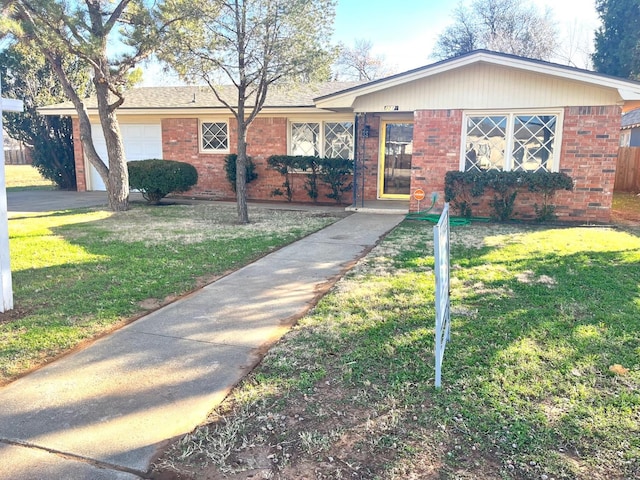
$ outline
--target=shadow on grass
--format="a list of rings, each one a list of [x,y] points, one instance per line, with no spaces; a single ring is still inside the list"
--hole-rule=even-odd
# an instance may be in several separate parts
[[[92,208],[79,208],[81,209],[76,209],[60,210],[48,212],[44,212],[40,214],[34,213],[21,216],[12,216],[8,218],[9,222],[14,221],[29,219],[42,219],[67,216],[78,215],[92,211],[96,210]]]
[[[31,222],[34,217],[23,219],[24,225],[14,225],[11,241],[21,243],[19,268],[14,264],[13,278],[15,303],[25,315],[21,317],[14,317],[0,325],[0,380],[6,380],[72,347],[82,340],[107,331],[131,317],[158,307],[260,257],[266,253],[295,239],[296,232],[263,234],[259,229],[245,229],[241,238],[209,238],[205,235],[195,241],[182,241],[185,232],[166,219],[167,232],[157,232],[154,241],[146,241],[144,231],[157,214],[154,209],[150,219],[143,215],[135,217],[131,232],[141,239],[134,241],[124,228],[113,233],[111,228],[118,220],[99,218],[104,212],[99,211],[86,222],[81,214],[93,209],[48,213]],[[177,241],[171,234],[179,235]]]

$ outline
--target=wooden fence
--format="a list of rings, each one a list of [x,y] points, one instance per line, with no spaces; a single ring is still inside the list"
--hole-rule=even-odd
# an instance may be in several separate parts
[[[32,163],[31,155],[29,150],[25,148],[21,149],[4,150],[5,162],[6,165],[26,165]]]
[[[614,188],[615,191],[632,192],[640,192],[640,147],[619,147]]]

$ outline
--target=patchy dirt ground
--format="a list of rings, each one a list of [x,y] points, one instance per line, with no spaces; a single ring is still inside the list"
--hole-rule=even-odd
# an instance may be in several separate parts
[[[10,323],[14,321],[22,318],[26,316],[30,313],[30,310],[22,307],[19,305],[14,305],[13,309],[6,312],[0,313],[0,324],[6,323]]]
[[[252,480],[275,479],[335,480],[340,479],[366,480],[379,479],[435,480],[443,478],[444,471],[458,479],[499,479],[499,466],[475,452],[467,453],[454,470],[440,461],[460,443],[461,432],[452,429],[439,435],[438,443],[420,427],[420,420],[429,414],[429,405],[423,404],[416,411],[398,410],[380,411],[376,409],[376,403],[367,392],[347,389],[323,380],[309,390],[309,394],[287,397],[285,406],[280,405],[277,413],[270,412],[267,404],[255,404],[251,410],[235,411],[231,416],[211,417],[210,430],[189,436],[176,444],[158,460],[150,478],[156,480]],[[200,436],[196,441],[209,447],[180,464],[179,453],[195,436]],[[233,445],[231,435],[241,431],[242,441]],[[405,444],[401,447],[393,441],[396,437],[405,439]],[[410,463],[405,464],[403,458],[411,451]],[[228,455],[220,467],[220,455]],[[210,448],[212,443],[216,446],[215,451]],[[406,438],[414,438],[407,444]],[[235,406],[227,404],[232,411]]]

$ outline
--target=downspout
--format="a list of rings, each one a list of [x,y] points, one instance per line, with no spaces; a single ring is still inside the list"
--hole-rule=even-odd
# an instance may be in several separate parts
[[[369,136],[369,131],[367,127],[367,115],[366,111],[363,115],[364,124],[363,128],[363,132],[366,131],[366,135],[362,135],[363,139],[362,150],[362,172],[361,174],[362,178],[361,185],[362,183],[361,192],[361,207],[364,208],[365,181],[365,158],[366,144],[366,140]]]
[[[355,119],[354,131],[355,137],[354,145],[353,164],[353,186],[352,205],[353,209],[357,207],[357,199],[358,179],[357,175],[358,171],[358,143],[360,135],[359,124],[360,124],[359,120],[360,114],[356,114]]]

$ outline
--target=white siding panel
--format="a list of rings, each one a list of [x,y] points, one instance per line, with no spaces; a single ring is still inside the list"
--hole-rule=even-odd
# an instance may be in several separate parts
[[[621,99],[616,89],[595,86],[541,74],[517,70],[500,66],[481,64],[472,65],[357,98],[354,104],[355,112],[382,112],[387,105],[397,105],[399,111],[413,111],[423,109],[480,109],[539,108],[594,105],[611,105],[620,103]]]

